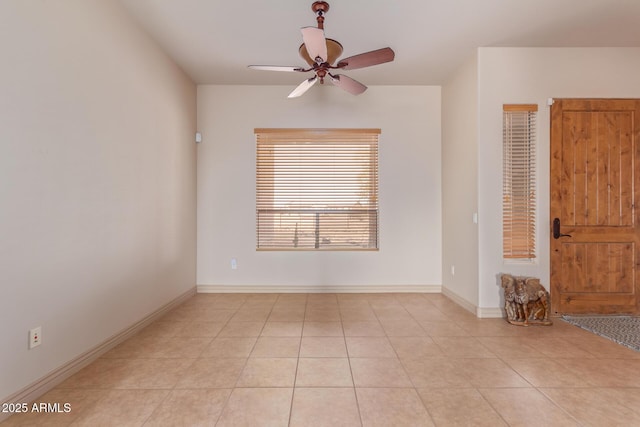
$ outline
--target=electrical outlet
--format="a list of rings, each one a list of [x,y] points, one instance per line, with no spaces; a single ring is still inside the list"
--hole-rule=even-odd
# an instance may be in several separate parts
[[[29,349],[32,349],[40,345],[42,340],[42,330],[41,325],[37,327],[29,330]]]
[[[451,267],[450,271],[452,276],[456,275],[455,274],[455,266],[453,265],[451,265]]]
[[[236,258],[232,258],[231,261],[231,269],[236,270],[237,268],[237,260]]]

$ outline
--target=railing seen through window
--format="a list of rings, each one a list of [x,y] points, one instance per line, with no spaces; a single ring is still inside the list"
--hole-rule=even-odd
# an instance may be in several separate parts
[[[256,129],[257,151],[256,196],[257,250],[376,250],[378,246],[378,141],[379,129]]]

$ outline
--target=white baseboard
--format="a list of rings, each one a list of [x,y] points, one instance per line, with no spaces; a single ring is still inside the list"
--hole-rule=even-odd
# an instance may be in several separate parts
[[[194,287],[176,298],[129,327],[115,334],[100,344],[85,352],[24,388],[0,401],[4,403],[18,403],[31,402],[44,394],[77,372],[97,359],[111,349],[140,331],[153,322],[158,319],[171,310],[184,302],[196,294],[196,288]],[[6,414],[0,413],[0,422],[11,414]]]
[[[495,307],[477,307],[476,314],[478,318],[505,318],[505,314],[503,309]]]
[[[197,285],[197,292],[200,293],[440,293],[442,288],[441,285],[346,285],[342,286],[338,285],[239,285]]]
[[[457,294],[448,289],[449,288],[442,287],[442,294],[466,310],[476,315],[476,306],[468,301]]]
[[[504,313],[502,309],[498,307],[479,307],[463,298],[457,294],[448,289],[443,287],[442,290],[442,294],[446,296],[460,306],[475,315],[479,318],[504,318]]]

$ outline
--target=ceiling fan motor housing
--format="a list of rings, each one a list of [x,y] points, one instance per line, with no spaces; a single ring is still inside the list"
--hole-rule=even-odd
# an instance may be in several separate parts
[[[327,38],[326,41],[328,57],[326,61],[328,64],[332,64],[341,56],[343,52],[343,48],[341,44],[337,41],[332,39]],[[304,42],[299,48],[299,54],[310,66],[314,66],[315,62],[309,55],[307,51]]]

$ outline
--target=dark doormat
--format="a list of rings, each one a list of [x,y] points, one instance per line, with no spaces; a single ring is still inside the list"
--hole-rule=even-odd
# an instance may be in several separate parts
[[[575,316],[563,315],[562,319],[581,328],[606,338],[636,351],[640,351],[640,317],[626,316]]]

